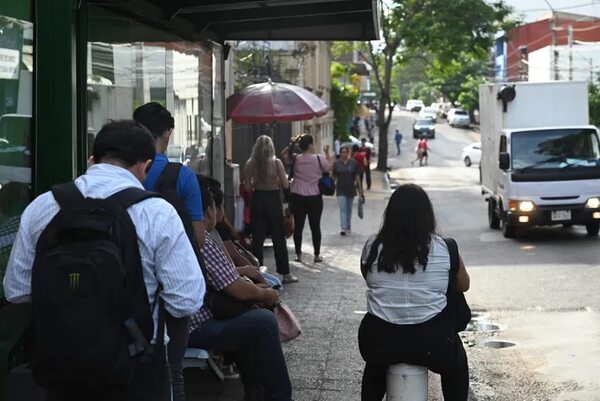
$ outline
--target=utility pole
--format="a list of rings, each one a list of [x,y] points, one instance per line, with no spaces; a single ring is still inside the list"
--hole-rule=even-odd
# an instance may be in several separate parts
[[[573,79],[573,28],[571,24],[568,27],[568,38],[569,58],[569,80],[572,81]]]
[[[557,33],[556,26],[555,13],[556,12],[552,11],[551,25],[552,41],[553,60],[554,80],[560,80],[558,64],[559,53],[556,47],[557,43]]]
[[[590,56],[589,62],[590,72],[590,83],[593,83],[594,79],[593,72],[593,60]]]

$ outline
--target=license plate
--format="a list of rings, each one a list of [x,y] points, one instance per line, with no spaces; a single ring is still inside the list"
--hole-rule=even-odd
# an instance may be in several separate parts
[[[552,211],[551,214],[551,220],[554,221],[561,221],[570,220],[571,218],[571,211],[569,210],[564,211],[562,210],[558,210],[556,211]]]

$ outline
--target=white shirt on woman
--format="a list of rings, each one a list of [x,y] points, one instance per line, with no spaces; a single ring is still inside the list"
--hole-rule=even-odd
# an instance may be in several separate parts
[[[441,237],[432,234],[427,265],[425,271],[419,263],[415,263],[415,273],[405,273],[400,265],[395,273],[379,272],[376,257],[366,278],[368,288],[366,292],[367,300],[367,309],[369,313],[391,323],[401,325],[416,324],[426,322],[441,312],[447,304],[446,293],[449,279],[450,263],[449,251],[446,244]],[[371,235],[364,246],[361,258],[361,264],[365,263],[376,235]],[[383,247],[380,243],[378,253]]]

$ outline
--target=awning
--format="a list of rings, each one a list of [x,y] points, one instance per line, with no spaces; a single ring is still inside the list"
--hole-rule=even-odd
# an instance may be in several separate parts
[[[135,15],[146,22],[169,29],[173,29],[179,33],[184,29],[190,34],[211,37],[219,41],[232,40],[373,40],[379,38],[379,0],[195,0],[89,0],[90,3],[104,6],[115,10],[120,9],[130,15]]]

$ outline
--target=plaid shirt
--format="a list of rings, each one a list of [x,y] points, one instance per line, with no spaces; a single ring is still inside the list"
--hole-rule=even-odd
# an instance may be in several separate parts
[[[229,260],[222,247],[207,233],[205,237],[205,241],[200,251],[205,261],[206,267],[206,275],[205,279],[210,287],[215,291],[220,291],[227,287],[241,277],[232,262]],[[202,308],[195,314],[191,318],[190,332],[197,329],[206,321],[213,317],[212,312],[207,304],[203,304]]]

